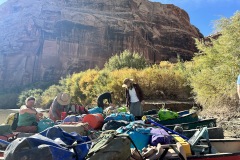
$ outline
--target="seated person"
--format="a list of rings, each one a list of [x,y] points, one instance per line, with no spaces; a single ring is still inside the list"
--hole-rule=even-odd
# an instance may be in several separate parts
[[[36,133],[37,131],[37,126],[39,119],[44,115],[41,113],[37,112],[35,108],[34,109],[35,99],[34,97],[28,97],[25,102],[25,105],[21,106],[20,110],[19,111],[18,126],[16,130],[16,132]]]
[[[54,122],[58,120],[61,120],[61,116],[62,112],[66,112],[68,110],[68,106],[70,103],[70,95],[66,93],[59,93],[54,99],[52,104],[51,105],[49,112],[49,116]]]
[[[104,101],[106,98],[110,106],[113,106],[112,102],[112,98],[113,92],[106,92],[98,96],[97,100],[97,104],[99,108],[100,106],[104,111]]]

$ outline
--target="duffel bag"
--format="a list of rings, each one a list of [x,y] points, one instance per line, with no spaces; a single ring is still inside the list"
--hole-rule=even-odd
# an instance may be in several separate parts
[[[157,146],[158,143],[163,144],[170,144],[172,138],[171,137],[164,129],[160,128],[152,128],[150,132],[152,136],[151,137],[151,145],[153,146]]]
[[[152,129],[148,128],[144,128],[146,127],[144,125],[139,123],[131,122],[130,124],[124,127],[120,127],[120,128],[116,130],[119,134],[120,133],[128,134],[131,139],[132,139],[133,143],[131,144],[131,148],[134,148],[134,144],[135,144],[138,150],[142,150],[143,148],[148,146],[149,143],[151,138],[150,131]]]
[[[119,127],[126,126],[130,123],[129,122],[121,120],[119,121],[113,120],[111,120],[109,121],[103,125],[102,129],[103,131],[106,130],[117,130]]]
[[[95,107],[93,108],[88,110],[89,114],[96,114],[101,113],[102,114],[103,113],[103,109],[100,107]]]
[[[167,109],[160,109],[158,113],[159,119],[161,120],[165,120],[174,119],[178,117],[178,113],[176,112],[171,111]]]
[[[90,143],[88,143],[90,139],[84,136],[81,136],[75,132],[73,132],[70,134],[64,131],[58,127],[51,127],[38,134],[25,138],[18,138],[9,144],[5,151],[4,156],[5,160],[15,160],[27,157],[28,160],[37,160],[35,159],[43,160],[47,159],[54,160],[70,159],[83,160],[89,151]],[[42,145],[46,145],[42,148],[41,147]],[[25,156],[26,157],[20,157]]]
[[[41,132],[50,127],[53,127],[54,125],[54,121],[50,120],[52,119],[46,118],[41,119],[38,123],[37,130],[39,132]]]
[[[98,139],[98,140],[91,148],[87,156],[87,160],[118,160],[129,159],[131,155],[130,144],[131,144],[131,140],[129,136],[122,134],[117,134],[117,132],[113,130],[109,130],[111,131],[106,131],[102,133]]]
[[[4,159],[7,160],[19,160],[23,159],[32,160],[63,160],[61,159],[68,160],[74,160],[75,154],[67,149],[60,146],[43,144],[38,146],[35,146],[31,144],[34,143],[34,139],[26,138],[20,139],[22,138],[18,138],[10,144],[7,148],[4,153]]]
[[[105,124],[107,121],[114,120],[118,120],[116,121],[121,120],[122,120],[130,122],[135,120],[133,115],[131,114],[120,112],[122,113],[114,113],[106,117],[104,120]]]

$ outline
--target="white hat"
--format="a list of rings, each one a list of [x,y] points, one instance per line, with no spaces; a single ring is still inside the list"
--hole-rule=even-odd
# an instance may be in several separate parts
[[[57,102],[61,105],[68,105],[70,102],[70,95],[66,93],[58,93],[57,96]]]

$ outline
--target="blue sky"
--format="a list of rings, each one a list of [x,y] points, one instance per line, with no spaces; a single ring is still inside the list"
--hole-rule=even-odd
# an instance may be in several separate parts
[[[226,17],[228,18],[234,15],[234,14],[237,10],[240,11],[240,0],[150,0],[156,2],[160,2],[164,4],[173,4],[185,10],[189,14],[191,23],[197,27],[204,36],[206,36],[210,35],[213,31],[213,24],[214,20],[218,20],[222,17]],[[0,0],[0,4],[1,4],[8,0]]]
[[[213,33],[214,27],[213,22],[223,17],[227,17],[228,18],[234,15],[234,14],[237,10],[240,11],[240,0],[150,0],[156,2],[160,2],[164,4],[173,4],[185,10],[189,15],[191,24],[195,25],[205,37]]]
[[[4,2],[8,0],[0,0],[0,4],[4,3]]]

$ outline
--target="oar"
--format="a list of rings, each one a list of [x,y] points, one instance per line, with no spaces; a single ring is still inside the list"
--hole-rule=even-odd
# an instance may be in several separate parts
[[[146,121],[145,120],[151,123],[164,129],[165,130],[177,135],[181,137],[186,140],[189,140],[189,138],[183,135],[179,134],[179,133],[172,130],[156,122],[145,116],[144,117],[143,115],[142,120]]]

